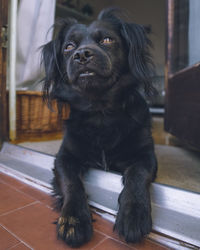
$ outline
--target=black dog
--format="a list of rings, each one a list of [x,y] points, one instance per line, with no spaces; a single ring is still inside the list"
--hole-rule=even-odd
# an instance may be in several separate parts
[[[129,242],[138,242],[151,231],[152,225],[149,187],[156,175],[157,167],[151,131],[151,121],[148,107],[139,89],[143,88],[147,94],[151,92],[152,66],[149,50],[150,42],[147,37],[145,28],[139,25],[123,21],[116,9],[106,9],[99,14],[98,20],[87,26],[70,19],[64,22],[56,38],[43,47],[43,59],[46,73],[44,89],[47,98],[54,98],[59,101],[69,103],[71,107],[70,116],[66,123],[66,130],[62,145],[56,157],[55,164],[53,185],[54,191],[61,214],[57,224],[57,231],[58,237],[63,239],[69,246],[76,247],[90,240],[93,234],[91,213],[87,202],[87,198],[82,181],[82,175],[92,167],[117,171],[123,174],[123,181],[124,187],[119,197],[119,208],[114,229]]]

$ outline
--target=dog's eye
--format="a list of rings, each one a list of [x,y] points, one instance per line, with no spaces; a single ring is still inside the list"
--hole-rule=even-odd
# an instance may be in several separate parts
[[[103,44],[109,44],[113,43],[113,39],[109,37],[105,37],[101,42]]]
[[[71,43],[67,44],[67,45],[64,50],[64,53],[66,53],[74,49],[75,47],[75,45]]]

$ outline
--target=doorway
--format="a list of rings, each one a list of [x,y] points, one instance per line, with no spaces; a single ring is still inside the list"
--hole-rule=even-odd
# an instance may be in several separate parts
[[[62,3],[68,1],[57,1],[56,12],[57,17],[65,15],[74,16],[84,22],[88,22],[94,18],[102,7],[113,5],[117,5],[123,8],[128,9],[131,14],[131,20],[137,23],[149,26],[152,30],[150,37],[154,45],[152,52],[156,68],[155,86],[159,94],[150,104],[153,120],[153,135],[156,146],[156,151],[159,165],[158,176],[156,182],[180,189],[200,193],[200,156],[198,143],[194,144],[180,136],[178,126],[171,123],[177,120],[177,114],[183,108],[177,109],[177,102],[173,102],[180,98],[185,102],[188,91],[184,90],[184,95],[177,98],[177,96],[181,91],[175,92],[174,86],[174,80],[180,82],[178,73],[185,77],[182,70],[188,66],[192,67],[200,58],[196,60],[191,59],[187,59],[181,54],[187,47],[190,52],[193,52],[194,44],[189,47],[187,35],[183,40],[182,36],[189,33],[192,41],[196,41],[197,37],[193,37],[196,32],[191,30],[191,22],[189,25],[189,12],[192,17],[196,16],[191,12],[198,8],[189,4],[197,2],[193,0],[182,1],[185,3],[184,12],[178,13],[174,10],[182,10],[182,6],[174,5],[181,1],[171,0],[153,0],[154,3],[147,0],[122,1],[118,0],[102,1],[87,1],[92,11],[92,15],[86,18],[72,6],[63,5]],[[39,136],[29,133],[15,141],[18,145],[48,154],[55,155],[60,147],[62,134],[62,129],[51,133],[51,129],[46,134],[42,132]],[[177,14],[179,24],[185,23],[185,29],[177,32],[180,28],[178,24],[169,29],[171,15],[175,19]],[[197,104],[195,104],[196,112],[192,109],[188,114],[196,114],[200,113],[198,93],[196,90],[195,97]],[[48,118],[48,123],[45,123],[46,128],[54,123],[58,116],[49,115]],[[178,65],[182,64],[181,69],[179,66],[172,71],[170,67],[174,63],[174,59]],[[178,54],[179,62],[175,55],[175,51],[184,43],[185,47],[179,50]],[[190,132],[190,125],[198,128],[198,122],[193,122],[188,124]],[[192,136],[199,142],[199,133]],[[32,96],[30,100],[21,102],[19,106],[23,103],[33,102]],[[183,20],[178,16],[183,14],[188,20]],[[179,33],[180,37],[176,39],[173,37]],[[177,47],[171,48],[172,43],[175,43]],[[198,22],[191,20],[196,23],[192,27],[197,27]],[[189,116],[181,113],[181,118]],[[181,85],[177,90],[183,90]],[[28,94],[27,90],[22,94]],[[189,60],[191,64],[185,63]],[[24,120],[20,120],[23,125]],[[181,120],[181,124],[186,123]],[[181,133],[185,136],[185,131]]]
[[[154,46],[152,52],[156,69],[156,75],[154,85],[159,94],[150,102],[150,109],[152,113],[153,121],[153,134],[155,143],[159,166],[158,174],[156,182],[196,192],[200,192],[200,155],[198,151],[198,147],[193,148],[179,134],[181,125],[177,125],[177,131],[173,131],[173,127],[169,125],[180,117],[184,118],[198,113],[198,94],[195,95],[197,101],[196,110],[191,110],[186,114],[181,113],[178,104],[172,101],[178,99],[177,95],[180,91],[183,85],[176,90],[172,88],[175,86],[172,82],[172,74],[176,73],[180,70],[193,64],[198,61],[197,55],[192,52],[193,45],[189,45],[188,38],[190,34],[190,41],[197,45],[198,37],[193,37],[197,32],[193,29],[198,29],[198,15],[195,15],[194,10],[198,8],[195,1],[185,1],[180,5],[179,1],[154,0],[154,5],[146,0],[124,1],[116,1],[88,1],[92,11],[92,16],[85,18],[77,13],[81,11],[74,12],[76,6],[67,6],[66,1],[57,1],[56,10],[56,18],[68,15],[73,16],[86,23],[95,18],[100,10],[104,7],[114,5],[129,10],[131,21],[142,24],[151,28],[152,32],[150,36]],[[40,141],[34,142],[35,138],[27,137],[25,142],[20,142],[19,145],[33,149],[42,152],[55,155],[60,147],[61,141],[62,133],[47,133],[47,140],[43,134],[43,141],[39,138]],[[190,56],[190,62],[186,64],[186,47],[194,57]],[[189,91],[185,90],[182,103],[186,103],[188,92]],[[50,111],[50,123],[52,127],[55,120]],[[194,122],[188,126],[198,127],[198,122]],[[169,39],[169,32],[175,32],[171,36],[174,34],[173,41],[171,37]],[[174,26],[170,28],[172,18],[174,18]],[[180,120],[178,124],[185,124],[185,121]],[[198,135],[195,131],[196,136],[192,136],[198,140]],[[171,98],[168,93],[173,93]],[[188,18],[192,15],[192,21]],[[185,136],[187,133],[181,132]],[[173,43],[174,47],[169,45]],[[55,139],[50,141],[51,137]],[[187,110],[184,106],[182,109]],[[63,130],[59,127],[59,131]],[[187,129],[190,131],[194,129]]]

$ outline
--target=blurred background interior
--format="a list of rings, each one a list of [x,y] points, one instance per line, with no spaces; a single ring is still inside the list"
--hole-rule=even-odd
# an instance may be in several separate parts
[[[148,100],[153,119],[153,126],[152,130],[159,164],[158,176],[156,182],[174,186],[191,191],[200,192],[200,134],[199,130],[200,118],[200,69],[199,65],[200,57],[200,14],[200,0],[194,0],[131,0],[100,0],[54,0],[32,1],[20,0],[18,4],[17,24],[16,29],[17,34],[16,55],[16,119],[12,119],[12,114],[8,115],[8,108],[11,96],[10,76],[7,77],[7,91],[6,104],[2,104],[4,108],[4,119],[1,125],[1,142],[5,139],[22,146],[45,153],[55,155],[59,148],[63,132],[62,120],[68,117],[70,110],[68,104],[59,116],[55,102],[53,106],[54,112],[50,111],[42,99],[41,86],[40,81],[44,74],[43,70],[40,64],[40,52],[39,47],[51,40],[55,31],[52,26],[58,18],[72,17],[86,24],[95,19],[101,9],[111,6],[118,6],[129,11],[131,21],[151,27],[150,37],[154,47],[152,51],[153,58],[156,68],[156,76],[153,83],[159,94],[152,99]],[[14,122],[14,136],[11,131]],[[10,134],[8,129],[10,126]]]

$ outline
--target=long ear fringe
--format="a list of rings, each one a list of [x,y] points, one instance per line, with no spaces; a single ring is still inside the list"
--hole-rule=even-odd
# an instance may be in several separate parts
[[[128,48],[128,55],[129,67],[131,72],[133,76],[138,82],[139,87],[143,86],[144,91],[147,96],[151,96],[156,94],[156,91],[152,84],[153,79],[155,75],[155,69],[150,52],[150,48],[153,48],[152,44],[150,40],[147,36],[151,31],[150,31],[149,27],[145,27],[141,25],[130,23],[129,13],[124,10],[123,11],[117,7],[113,7],[106,9],[101,12],[98,17],[99,20],[104,20],[109,21],[113,24],[118,26],[120,30],[121,34],[125,41]]]
[[[50,42],[43,46],[42,51],[42,62],[44,66],[45,72],[45,77],[43,80],[43,98],[46,103],[47,101],[48,106],[51,107],[51,92],[53,84],[56,84],[56,78],[58,77],[59,71],[59,66],[57,60],[57,54],[55,50],[57,48],[58,51],[60,48],[59,42],[56,40],[54,40]]]
[[[154,66],[150,52],[150,48],[152,47],[152,43],[151,42],[148,38],[144,27],[140,25],[132,23],[126,23],[122,25],[121,33],[125,40],[129,49],[128,56],[130,70],[133,76],[137,79],[139,83],[143,84],[144,90],[146,95],[150,96],[155,93],[155,91],[152,85],[152,79],[154,78],[155,74],[155,66]]]
[[[61,46],[64,38],[63,36],[64,30],[69,28],[69,27],[74,24],[78,21],[72,18],[69,18],[65,19],[58,19],[54,25],[54,29],[58,31],[54,33],[54,39],[48,43],[41,47],[42,51],[41,58],[41,63],[44,67],[45,71],[45,76],[43,80],[42,78],[43,86],[43,99],[48,105],[50,109],[51,107],[51,102],[53,98],[54,100],[54,96],[53,92],[57,84],[62,80],[63,76],[63,75],[60,68],[61,60]]]

